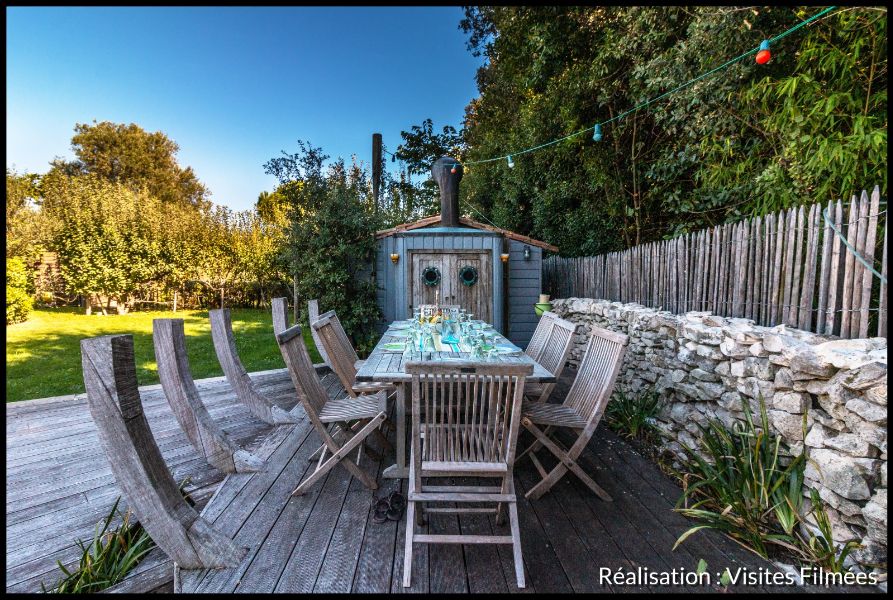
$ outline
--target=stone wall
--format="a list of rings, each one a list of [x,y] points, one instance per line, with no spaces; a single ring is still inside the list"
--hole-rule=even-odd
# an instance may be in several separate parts
[[[854,555],[861,564],[886,562],[887,488],[887,346],[885,338],[840,340],[782,326],[770,328],[756,325],[749,319],[717,317],[708,312],[691,312],[679,315],[642,306],[601,300],[571,298],[553,301],[553,311],[579,326],[569,363],[578,365],[587,337],[587,327],[594,325],[627,334],[631,338],[617,386],[634,394],[653,387],[664,399],[658,425],[667,438],[666,449],[678,455],[683,451],[679,441],[692,448],[699,431],[696,424],[706,424],[708,419],[718,419],[728,427],[744,419],[743,402],[748,402],[758,416],[760,397],[764,398],[771,425],[795,455],[805,448],[810,459],[805,474],[807,486],[816,488],[825,502],[838,542],[856,537],[866,546]]]

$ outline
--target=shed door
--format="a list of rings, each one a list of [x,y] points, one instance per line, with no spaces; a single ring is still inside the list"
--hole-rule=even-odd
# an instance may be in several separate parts
[[[413,307],[422,304],[435,304],[435,291],[439,292],[439,304],[457,304],[474,314],[476,318],[491,322],[493,297],[492,292],[492,255],[488,252],[412,252],[412,269],[410,275],[411,303]],[[437,286],[426,286],[423,281],[423,271],[430,266],[437,267],[441,274],[441,283]],[[475,267],[478,275],[477,282],[470,286],[463,284],[459,279],[460,270],[467,266]]]

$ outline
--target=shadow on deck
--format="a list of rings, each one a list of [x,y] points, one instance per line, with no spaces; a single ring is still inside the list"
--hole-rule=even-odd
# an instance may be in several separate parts
[[[181,571],[182,591],[249,592],[401,592],[405,519],[375,525],[371,518],[373,500],[405,485],[379,477],[382,470],[394,461],[391,453],[380,464],[365,456],[361,467],[378,473],[380,488],[372,493],[339,466],[301,498],[289,494],[314,463],[306,460],[321,443],[307,421],[274,429],[255,420],[237,403],[225,379],[197,382],[211,413],[241,444],[268,438],[271,468],[258,473],[230,475],[221,487],[223,476],[201,461],[178,428],[157,385],[142,389],[147,417],[165,458],[178,479],[189,475],[206,496],[217,490],[202,513],[219,530],[250,551],[238,568],[207,572]],[[601,426],[580,463],[615,500],[611,503],[602,502],[572,476],[567,476],[540,500],[527,501],[522,494],[536,482],[537,474],[529,460],[525,459],[515,468],[527,592],[701,592],[718,590],[717,585],[621,584],[601,579],[599,570],[692,574],[703,557],[714,580],[723,569],[776,570],[772,565],[713,531],[698,532],[673,552],[673,543],[692,523],[671,510],[681,490],[652,463]],[[7,591],[38,591],[42,580],[49,584],[55,577],[55,559],[73,563],[79,555],[73,539],[91,537],[94,523],[105,514],[118,492],[83,398],[22,402],[7,407]],[[517,592],[510,546],[416,545],[412,592]],[[171,590],[172,562],[157,548],[117,589],[134,591]],[[430,533],[503,534],[508,525],[496,527],[492,516],[432,514],[426,527]],[[294,391],[284,370],[255,376],[263,390],[285,409],[293,405]],[[795,591],[789,586],[737,585],[732,591]],[[331,393],[339,393],[332,375],[323,379]],[[571,379],[564,377],[555,392],[562,397]]]

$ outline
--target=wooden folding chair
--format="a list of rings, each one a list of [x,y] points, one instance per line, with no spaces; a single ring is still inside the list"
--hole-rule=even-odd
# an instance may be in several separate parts
[[[528,454],[543,479],[526,493],[526,498],[535,499],[543,495],[569,470],[576,475],[603,500],[612,501],[611,497],[585,473],[576,461],[595,432],[609,400],[625,353],[628,336],[592,326],[592,332],[577,374],[564,402],[560,404],[525,401],[522,410],[521,424],[537,438],[518,458]],[[551,438],[558,427],[570,428],[579,434],[570,448],[566,448]],[[547,448],[560,462],[548,474],[535,454],[542,447]]]
[[[373,382],[356,382],[357,368],[362,364],[345,331],[335,311],[328,311],[311,323],[312,330],[316,333],[317,343],[320,349],[325,351],[329,365],[336,374],[344,387],[352,397],[358,397],[367,393],[375,393],[384,390],[389,394],[396,390],[392,384]]]
[[[311,327],[310,331],[315,344],[323,362],[331,368],[331,362],[328,357],[325,346],[321,342],[320,337],[316,330]],[[308,301],[308,323],[310,324],[319,319],[319,307],[317,299],[312,299]]]
[[[525,582],[513,474],[513,469],[525,378],[533,372],[529,364],[457,361],[453,362],[408,362],[405,369],[412,377],[412,430],[403,579],[403,587],[411,586],[413,543],[483,543],[512,544],[518,588],[525,588]],[[422,524],[424,513],[496,513],[497,524],[504,521],[503,505],[507,505],[511,536],[420,534],[415,532],[415,523]],[[456,477],[499,478],[500,486],[436,486],[423,484],[422,477]],[[457,503],[466,507],[427,507],[428,503]],[[495,508],[468,507],[467,503],[497,503]]]
[[[576,328],[575,324],[559,317],[554,312],[544,312],[526,349],[525,353],[552,373],[558,379],[563,371],[572,347],[573,339]],[[556,384],[552,383],[542,384],[527,384],[525,391],[526,399],[535,401],[544,402],[548,400]]]
[[[358,465],[362,451],[362,445],[369,435],[376,434],[384,446],[391,446],[378,429],[385,420],[386,410],[386,396],[384,392],[365,395],[359,398],[330,399],[319,380],[303,340],[301,326],[295,325],[276,336],[283,357],[301,402],[309,419],[323,440],[323,444],[315,471],[293,491],[293,495],[301,495],[337,464],[342,464],[369,489],[378,489],[375,479],[363,471]],[[357,448],[356,462],[348,455]],[[336,441],[336,437],[346,438],[341,445]]]

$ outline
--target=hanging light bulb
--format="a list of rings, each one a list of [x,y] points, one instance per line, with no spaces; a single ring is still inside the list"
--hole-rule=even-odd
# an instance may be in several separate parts
[[[396,157],[393,153],[391,156],[392,163],[395,162],[396,162]]]
[[[508,166],[509,168],[513,168],[514,167],[514,163],[510,154],[507,157]]]
[[[454,164],[451,169],[451,173],[454,174],[458,171],[457,170],[458,163],[454,163]]]
[[[760,45],[758,53],[756,55],[756,63],[761,65],[765,64],[769,62],[771,58],[771,52],[769,48],[769,40],[763,40]]]
[[[598,142],[602,140],[603,136],[600,124],[596,124],[594,127],[593,138],[594,141]]]

